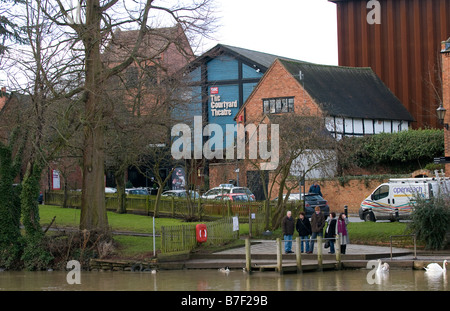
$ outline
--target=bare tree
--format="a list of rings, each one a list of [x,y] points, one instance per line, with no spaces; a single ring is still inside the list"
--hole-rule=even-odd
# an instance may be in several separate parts
[[[267,115],[270,123],[279,125],[279,162],[277,167],[271,171],[260,169],[261,160],[246,160],[248,169],[259,171],[260,175],[260,182],[262,183],[266,200],[266,206],[270,206],[270,200],[277,197],[275,212],[272,216],[271,227],[276,228],[279,226],[282,218],[285,214],[285,206],[290,193],[300,187],[300,182],[306,175],[314,170],[318,169],[325,170],[335,159],[335,140],[327,131],[325,125],[325,118],[321,116],[302,114],[287,114]],[[266,229],[269,229],[269,224],[268,211],[266,211]],[[286,194],[285,198],[282,194]]]
[[[106,86],[108,79],[118,74],[134,63],[139,53],[146,33],[152,30],[150,23],[154,16],[160,16],[180,25],[191,34],[205,35],[210,28],[212,20],[211,11],[211,0],[189,1],[181,1],[173,5],[157,5],[153,0],[148,0],[143,4],[139,3],[121,2],[114,0],[80,0],[78,8],[74,8],[60,0],[51,3],[45,9],[46,17],[62,28],[80,54],[79,60],[83,60],[82,86],[66,91],[62,96],[69,98],[79,93],[79,102],[84,107],[84,113],[82,117],[83,131],[83,146],[82,189],[80,229],[97,230],[103,231],[108,229],[108,223],[106,213],[104,192],[105,128],[109,112],[104,101]],[[114,40],[114,30],[128,28],[137,29],[137,35],[133,46],[128,49],[119,62],[110,66],[103,66],[102,53],[109,42]],[[73,12],[82,12],[74,16]]]

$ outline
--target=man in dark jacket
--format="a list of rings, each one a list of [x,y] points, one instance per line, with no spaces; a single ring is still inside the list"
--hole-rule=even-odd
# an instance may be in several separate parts
[[[299,218],[297,220],[296,225],[296,229],[299,234],[301,241],[301,251],[303,254],[304,248],[304,243],[305,245],[305,250],[308,254],[309,250],[309,237],[311,233],[311,225],[309,220],[306,216],[304,212],[300,212]]]
[[[295,226],[294,219],[293,219],[291,211],[288,211],[286,216],[283,218],[282,223],[282,229],[283,235],[285,242],[285,254],[292,253],[294,252],[291,250],[292,246],[292,240]]]
[[[314,239],[316,239],[318,235],[319,236],[323,237],[323,229],[325,225],[325,219],[323,214],[321,211],[319,206],[315,206],[315,212],[311,217],[311,225],[312,233],[311,238],[310,249],[309,253],[312,253],[314,250]]]

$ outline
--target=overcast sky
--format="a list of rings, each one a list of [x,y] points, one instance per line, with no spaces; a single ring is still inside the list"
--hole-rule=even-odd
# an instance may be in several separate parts
[[[210,41],[205,44],[205,49],[209,49],[219,43],[230,45],[316,63],[338,65],[337,37],[336,5],[326,0],[216,0],[221,19],[218,31],[215,35],[215,41]]]

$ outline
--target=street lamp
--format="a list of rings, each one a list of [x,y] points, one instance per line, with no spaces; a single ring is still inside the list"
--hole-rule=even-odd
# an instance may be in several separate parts
[[[444,123],[444,118],[446,113],[446,109],[443,107],[442,102],[436,111],[438,119],[443,126],[444,124],[445,129],[447,130],[449,129],[449,125],[446,123]]]

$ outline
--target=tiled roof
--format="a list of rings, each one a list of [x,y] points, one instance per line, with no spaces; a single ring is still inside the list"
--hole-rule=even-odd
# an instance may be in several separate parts
[[[225,52],[243,60],[248,64],[254,65],[255,69],[260,69],[263,73],[268,69],[277,58],[281,59],[292,60],[294,59],[287,58],[280,56],[262,52],[247,49],[228,45],[218,44],[197,58],[191,65],[191,68],[194,68],[204,60],[204,59],[213,58],[220,53]]]
[[[370,68],[321,65],[296,61],[291,61],[280,59],[281,64],[302,84],[308,93],[322,109],[331,115],[335,116],[356,118],[379,119],[414,121],[414,119],[400,101]],[[303,79],[299,79],[299,72],[301,72]]]

